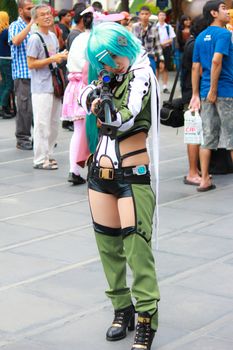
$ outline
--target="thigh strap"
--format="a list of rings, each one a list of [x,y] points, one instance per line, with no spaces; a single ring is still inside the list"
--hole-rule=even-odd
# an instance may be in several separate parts
[[[101,234],[109,236],[116,237],[121,236],[122,232],[121,228],[112,228],[99,224],[95,222],[93,222],[93,224],[95,232]]]

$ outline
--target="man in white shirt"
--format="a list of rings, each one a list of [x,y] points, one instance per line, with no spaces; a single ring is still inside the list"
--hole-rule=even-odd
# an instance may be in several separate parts
[[[168,69],[171,58],[172,52],[172,46],[173,40],[176,36],[174,30],[171,25],[170,25],[165,22],[166,18],[166,13],[162,11],[161,10],[158,14],[158,22],[156,26],[157,26],[159,33],[160,39],[160,43],[162,47],[163,51],[164,60],[165,66],[163,70],[162,71],[157,69],[157,74],[158,76],[160,71],[162,73],[163,87],[163,92],[165,93],[169,93],[167,86],[168,80]]]
[[[48,30],[52,22],[52,17],[50,8],[45,3],[34,7],[32,11],[32,17],[37,25],[38,27],[38,32],[32,34],[28,42],[27,49],[27,60],[28,66],[31,71],[31,84],[32,102],[34,121],[34,169],[53,170],[58,168],[57,163],[52,157],[54,146],[57,139],[59,124],[59,120],[61,113],[61,100],[55,97],[51,71],[49,66],[51,65],[55,67],[57,63],[61,63],[62,61],[67,59],[68,51],[65,51],[58,53],[59,45],[56,35]],[[49,57],[46,56],[42,41],[46,45]]]

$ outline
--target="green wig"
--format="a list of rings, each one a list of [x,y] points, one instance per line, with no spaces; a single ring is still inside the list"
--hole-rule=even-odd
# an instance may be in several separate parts
[[[128,57],[131,66],[134,63],[141,50],[141,44],[137,38],[120,24],[109,22],[104,22],[94,27],[91,32],[87,47],[86,54],[87,58],[90,63],[89,72],[89,82],[90,82],[98,78],[99,72],[103,69],[105,64],[113,68],[117,67],[112,56]],[[98,139],[98,130],[96,125],[96,121],[93,115],[87,115],[86,120],[86,130],[90,151],[93,153],[96,147]]]
[[[105,64],[114,68],[116,67],[113,57],[113,55],[118,56],[127,57],[132,65],[140,52],[140,48],[141,48],[139,40],[131,33],[121,25],[116,23],[109,22],[105,22],[100,24],[93,28],[89,39],[86,54],[87,52],[87,58],[90,63],[95,70],[99,72],[103,69],[103,65]]]

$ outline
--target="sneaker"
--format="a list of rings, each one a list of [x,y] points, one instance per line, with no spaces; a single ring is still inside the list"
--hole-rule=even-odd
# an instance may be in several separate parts
[[[65,129],[66,129],[73,132],[74,131],[73,122],[65,120],[63,121],[62,122],[62,128]]]
[[[11,112],[9,109],[5,108],[6,109],[2,109],[0,112],[0,117],[2,117],[4,119],[10,119],[14,117],[15,115],[12,113]]]
[[[67,129],[72,132],[74,132],[74,127],[72,122],[71,126],[70,124]]]
[[[17,148],[21,150],[31,150],[33,149],[32,142],[28,140],[28,141],[23,140],[21,141],[17,141],[16,148]]]
[[[72,182],[74,186],[75,185],[79,185],[87,183],[86,182],[86,180],[79,175],[77,175],[73,173],[69,173],[68,179],[67,180],[68,182]]]
[[[164,88],[163,91],[163,93],[169,94],[171,92],[166,88]]]

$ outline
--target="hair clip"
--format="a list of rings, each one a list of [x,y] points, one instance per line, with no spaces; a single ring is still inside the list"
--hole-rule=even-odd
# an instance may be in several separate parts
[[[120,46],[127,46],[128,45],[127,38],[123,36],[118,36],[117,41]]]
[[[96,55],[95,57],[97,58],[99,62],[108,54],[108,52],[106,49]]]

